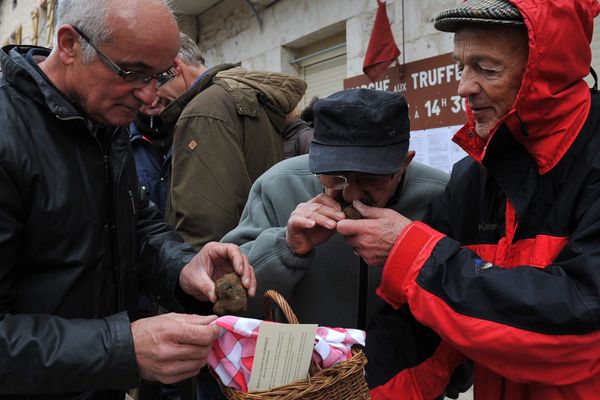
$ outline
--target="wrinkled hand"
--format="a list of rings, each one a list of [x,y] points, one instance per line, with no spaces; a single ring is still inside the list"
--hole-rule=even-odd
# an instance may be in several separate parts
[[[215,287],[214,282],[225,274],[235,271],[241,278],[243,286],[247,289],[248,296],[254,297],[256,289],[256,281],[253,269],[247,258],[241,251],[237,245],[224,243],[212,242],[208,242],[201,250],[182,270],[179,277],[179,282],[183,291],[201,301],[207,301],[216,302]]]
[[[291,214],[286,227],[286,242],[292,253],[296,255],[304,255],[309,252],[316,246],[323,243],[329,239],[335,232],[337,222],[345,218],[344,214],[341,210],[340,204],[330,197],[324,194],[320,194],[305,203],[300,203]]]
[[[141,378],[152,381],[159,381],[166,384],[177,382],[196,375],[205,364],[213,342],[218,336],[220,329],[216,326],[208,326],[207,324],[215,320],[216,316],[204,316],[169,313],[135,321],[131,325],[137,364]]]
[[[382,266],[385,262],[394,243],[401,232],[412,221],[393,210],[384,208],[370,207],[357,200],[353,202],[353,206],[363,215],[364,219],[356,220],[347,219],[337,223],[337,232],[344,236],[345,240],[364,261],[368,266]]]

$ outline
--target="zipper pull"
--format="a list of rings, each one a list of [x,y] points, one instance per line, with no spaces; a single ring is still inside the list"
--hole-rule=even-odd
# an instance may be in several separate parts
[[[110,182],[110,175],[109,168],[108,157],[107,155],[103,155],[103,159],[105,167],[105,173],[106,183],[109,184]]]
[[[134,197],[131,189],[128,189],[128,193],[130,197],[130,199],[133,215],[136,215],[136,211]]]

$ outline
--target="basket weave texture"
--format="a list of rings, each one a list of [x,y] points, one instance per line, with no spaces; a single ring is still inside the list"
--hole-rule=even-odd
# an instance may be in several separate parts
[[[217,380],[225,396],[231,400],[292,400],[296,399],[309,400],[364,400],[371,399],[364,374],[364,367],[367,362],[366,357],[361,350],[352,349],[353,356],[349,359],[329,368],[321,369],[312,360],[308,378],[264,391],[246,393],[238,391],[223,385],[216,374],[213,374]],[[265,308],[267,319],[273,321],[273,315],[272,302],[276,303],[290,324],[299,324],[296,316],[287,302],[279,293],[273,290],[268,290],[265,294]]]

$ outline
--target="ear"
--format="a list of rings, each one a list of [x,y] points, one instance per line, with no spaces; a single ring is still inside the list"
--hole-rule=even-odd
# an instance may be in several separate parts
[[[184,92],[191,87],[193,83],[199,75],[195,74],[196,69],[187,64],[183,60],[176,58],[174,62],[174,67],[176,74],[182,78],[179,82],[184,84],[183,90]]]
[[[402,169],[406,169],[413,159],[415,157],[416,153],[414,150],[409,150],[406,155],[402,166]]]
[[[79,35],[71,25],[63,25],[57,29],[57,43],[56,48],[58,52],[59,58],[64,65],[69,65],[78,59],[81,52],[81,49],[79,41]]]
[[[173,63],[173,68],[176,74],[177,75],[181,75],[183,72],[183,67],[184,65],[181,59],[177,58],[176,57]]]

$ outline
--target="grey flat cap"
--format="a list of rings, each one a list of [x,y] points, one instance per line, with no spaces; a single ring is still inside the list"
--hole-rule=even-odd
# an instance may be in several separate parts
[[[499,24],[524,25],[523,19],[517,8],[507,0],[469,0],[464,3],[454,8],[442,12],[437,15],[434,20],[434,27],[438,30],[448,32],[456,32],[460,25],[471,23],[488,23]]]

